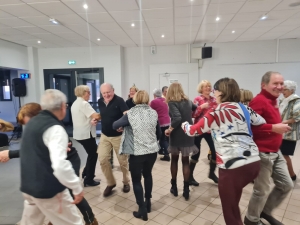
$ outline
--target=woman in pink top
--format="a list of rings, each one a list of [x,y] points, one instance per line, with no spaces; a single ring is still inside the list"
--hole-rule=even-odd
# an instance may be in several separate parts
[[[210,82],[206,80],[204,80],[199,83],[197,90],[201,94],[194,99],[194,103],[198,106],[196,110],[193,112],[194,124],[196,124],[209,110],[214,109],[218,106],[217,105],[215,97],[210,96],[211,90],[212,92],[212,87]],[[214,181],[216,183],[218,183],[218,178],[215,174],[216,164],[216,155],[214,143],[210,133],[205,133],[201,135],[196,137],[195,138],[195,145],[199,148],[199,152],[191,157],[190,164],[190,175],[189,184],[195,186],[199,186],[199,183],[195,180],[193,176],[193,172],[197,162],[198,162],[200,155],[201,141],[203,137],[206,141],[211,151],[212,156],[210,162],[210,168],[208,177]]]
[[[168,150],[169,144],[169,139],[165,134],[165,130],[170,126],[170,122],[169,111],[167,103],[165,102],[165,98],[162,97],[162,91],[159,89],[154,89],[153,94],[155,99],[151,101],[150,106],[153,109],[157,112],[158,116],[158,120],[161,128],[162,134],[159,141],[160,146],[162,153],[165,156],[159,159],[166,161],[170,161],[170,158]]]

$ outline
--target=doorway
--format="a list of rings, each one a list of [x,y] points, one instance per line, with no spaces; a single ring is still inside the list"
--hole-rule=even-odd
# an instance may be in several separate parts
[[[100,91],[100,86],[104,81],[104,68],[75,68],[73,69],[44,69],[44,83],[45,89],[56,89],[62,91],[67,97],[67,101],[68,106],[66,116],[62,122],[65,126],[68,134],[71,138],[73,135],[73,125],[71,111],[71,107],[76,98],[74,94],[74,90],[76,86],[81,85],[85,85],[89,86],[91,93],[90,97],[89,102],[95,111],[99,112],[98,105],[98,100],[101,96]],[[101,123],[98,123],[96,129],[97,135],[101,135]]]

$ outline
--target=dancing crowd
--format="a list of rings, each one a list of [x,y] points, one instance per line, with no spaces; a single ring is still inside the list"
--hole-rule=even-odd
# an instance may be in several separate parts
[[[147,221],[150,214],[153,183],[152,172],[158,153],[162,155],[161,160],[170,163],[170,192],[176,197],[182,194],[187,202],[190,197],[190,186],[201,186],[194,174],[194,170],[199,160],[202,138],[206,141],[210,150],[210,158],[208,178],[218,185],[224,218],[226,225],[264,225],[263,219],[274,225],[284,225],[273,216],[273,210],[282,203],[294,186],[293,181],[297,179],[290,156],[293,156],[299,136],[300,120],[300,97],[295,94],[297,86],[296,82],[287,80],[278,72],[269,71],[262,76],[260,93],[254,97],[251,91],[242,89],[234,79],[222,78],[213,85],[207,80],[201,81],[197,88],[199,95],[191,102],[179,82],[153,90],[153,101],[145,90],[139,90],[134,84],[130,89],[127,101],[116,95],[112,84],[103,83],[100,88],[102,97],[98,100],[99,114],[89,103],[91,92],[87,85],[78,85],[73,92],[77,98],[71,106],[73,125],[73,138],[82,145],[87,154],[87,159],[81,175],[84,187],[100,185],[100,181],[95,178],[95,167],[98,159],[107,184],[103,192],[104,197],[111,196],[117,183],[111,167],[112,150],[116,154],[123,176],[123,193],[129,193],[132,185],[139,211],[133,212],[134,217]],[[66,96],[58,90],[47,89],[41,97],[40,103],[28,103],[21,108],[17,116],[19,124],[25,125],[19,151],[4,150],[0,152],[0,162],[6,162],[12,158],[20,158],[21,168],[21,191],[25,199],[21,225],[42,225],[45,217],[54,225],[79,225],[83,224],[76,206],[83,216],[85,224],[97,225],[98,223],[88,202],[84,197],[84,193],[80,178],[80,158],[62,123],[68,107]],[[243,188],[252,181],[254,184],[246,215],[242,222],[239,206]],[[181,157],[183,180],[183,193],[179,193],[177,185],[178,162]],[[14,128],[10,123],[0,120],[0,131],[8,131]],[[96,124],[101,121],[102,128],[101,136],[98,146],[96,140]],[[219,167],[219,178],[214,172]],[[145,185],[141,184],[143,176]]]

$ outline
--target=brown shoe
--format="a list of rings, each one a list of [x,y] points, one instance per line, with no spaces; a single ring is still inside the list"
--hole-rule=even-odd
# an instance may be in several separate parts
[[[93,219],[95,220],[91,223],[85,223],[85,225],[98,225],[98,222],[96,218]]]
[[[112,193],[112,189],[116,187],[116,185],[111,185],[113,186],[107,186],[103,194],[104,197],[107,197],[111,195]]]
[[[123,186],[123,191],[124,193],[128,193],[130,190],[130,185],[128,184]]]

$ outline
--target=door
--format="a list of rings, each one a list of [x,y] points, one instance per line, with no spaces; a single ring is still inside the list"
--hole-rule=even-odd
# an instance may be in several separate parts
[[[188,95],[189,79],[189,74],[187,73],[167,73],[165,74],[160,74],[159,77],[159,85],[160,87],[167,86],[169,87],[172,83],[177,82],[177,83],[181,83],[183,89],[185,94]]]

